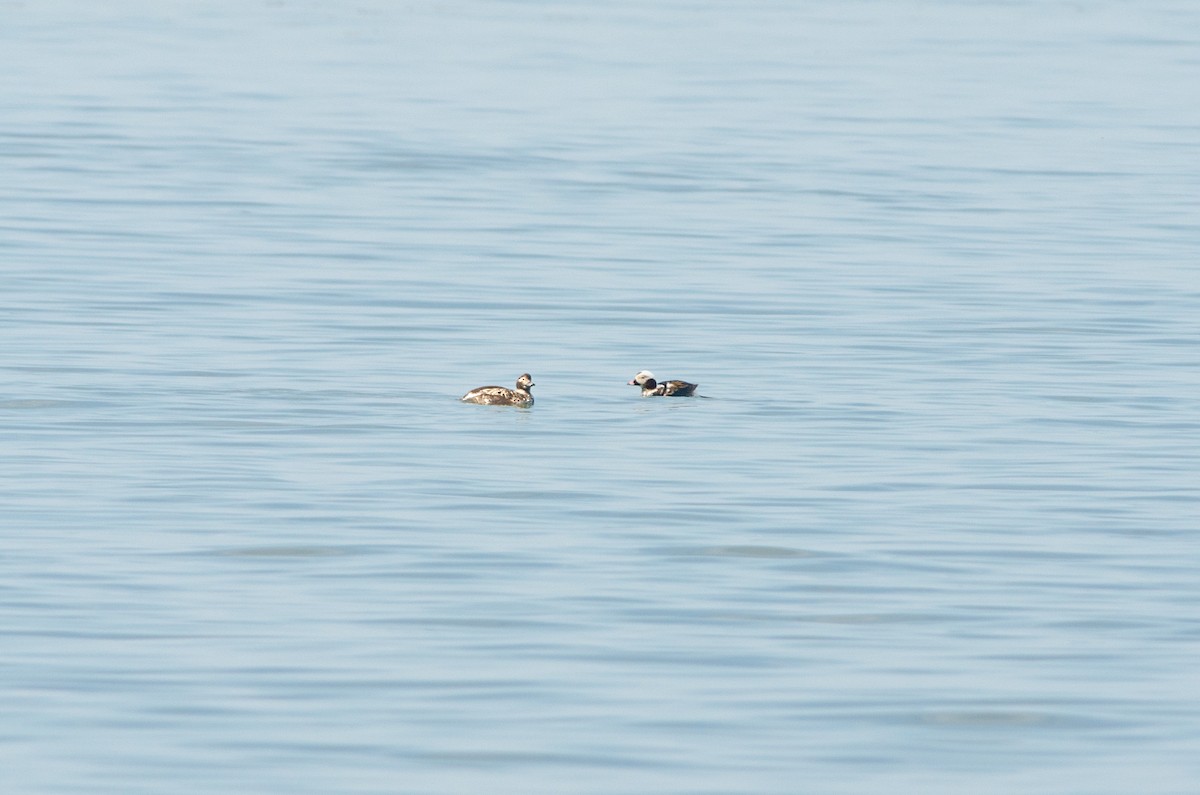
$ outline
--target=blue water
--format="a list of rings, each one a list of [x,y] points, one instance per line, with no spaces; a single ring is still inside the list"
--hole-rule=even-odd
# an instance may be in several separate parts
[[[612,2],[215,2],[5,3],[0,22],[0,792],[41,793],[940,793],[1192,794],[1200,777],[1200,92],[1200,7],[1190,2]],[[531,410],[460,404],[461,393],[531,372],[537,384]],[[701,399],[643,400],[626,382],[640,369],[700,383]]]

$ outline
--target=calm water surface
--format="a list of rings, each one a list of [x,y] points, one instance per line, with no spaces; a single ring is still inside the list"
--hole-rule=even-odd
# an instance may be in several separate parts
[[[0,790],[17,793],[1193,793],[1200,775],[1200,260],[1200,8],[1190,2],[613,2],[218,2],[6,3],[0,6],[0,539]],[[456,398],[474,385],[511,382],[525,370],[537,381],[532,410],[461,405]],[[640,368],[701,383],[702,400],[641,400],[625,382]]]

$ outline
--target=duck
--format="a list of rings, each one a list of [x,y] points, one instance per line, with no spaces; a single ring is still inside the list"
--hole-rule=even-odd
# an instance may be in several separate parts
[[[529,373],[524,373],[517,378],[514,389],[498,386],[486,386],[475,388],[464,394],[460,400],[464,402],[485,405],[497,405],[527,407],[532,406],[535,401],[529,390],[535,385]]]
[[[641,386],[641,397],[664,396],[692,396],[699,385],[680,380],[670,380],[659,383],[651,372],[643,370],[638,372],[627,384]]]

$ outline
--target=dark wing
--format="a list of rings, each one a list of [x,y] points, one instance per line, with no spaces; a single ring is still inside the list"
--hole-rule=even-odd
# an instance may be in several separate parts
[[[679,380],[670,380],[661,385],[664,389],[663,394],[667,396],[692,396],[699,385]]]

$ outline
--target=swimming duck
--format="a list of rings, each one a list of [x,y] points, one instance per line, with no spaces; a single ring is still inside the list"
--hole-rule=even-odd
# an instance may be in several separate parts
[[[663,382],[657,382],[651,372],[643,370],[638,372],[628,384],[640,386],[642,397],[661,396],[693,396],[698,385],[680,380],[670,380]]]
[[[523,407],[533,406],[534,400],[529,389],[535,385],[529,373],[524,373],[516,379],[515,389],[497,386],[485,386],[473,389],[462,396],[461,401],[471,403],[486,405],[507,405]]]

